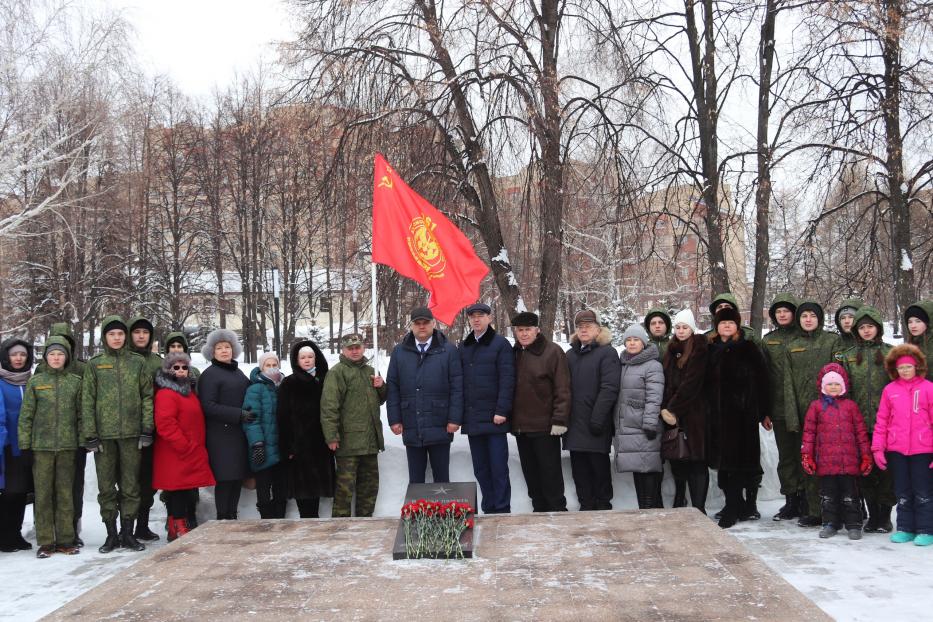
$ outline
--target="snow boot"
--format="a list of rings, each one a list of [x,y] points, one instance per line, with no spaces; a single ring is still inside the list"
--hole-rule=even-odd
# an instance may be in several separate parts
[[[891,533],[894,529],[891,518],[892,507],[877,505],[877,518],[874,531],[876,533]]]
[[[909,532],[899,531],[890,536],[890,542],[897,544],[911,542],[916,538],[915,534]]]
[[[141,551],[145,550],[145,546],[136,539],[133,534],[134,519],[130,518],[121,520],[120,545],[124,548],[136,551]]]
[[[141,509],[137,515],[136,524],[134,535],[135,539],[146,541],[156,541],[160,539],[158,535],[150,530],[148,523],[149,523],[149,510],[143,510]]]
[[[745,502],[739,512],[738,521],[760,520],[761,516],[757,508],[757,500],[758,488],[756,487],[745,489],[746,497]]]
[[[172,522],[173,522],[173,529],[175,533],[177,538],[189,533],[189,529],[185,518],[174,518]]]
[[[823,526],[819,533],[819,538],[824,539],[830,538],[836,535],[838,531],[836,527],[831,524],[823,525]]]
[[[120,547],[120,538],[116,526],[116,520],[105,521],[105,523],[107,534],[104,544],[99,547],[98,551],[103,554],[109,553]]]
[[[787,495],[785,495],[785,505],[780,508],[777,514],[776,513],[771,520],[776,521],[791,520],[799,517],[799,497],[798,493]]]
[[[167,542],[173,542],[177,537],[176,527],[173,516],[168,515],[166,520],[167,524]]]
[[[862,530],[857,528],[852,528],[847,530],[848,538],[850,540],[858,540],[862,539]]]
[[[810,511],[809,506],[805,492],[801,492],[799,499],[799,518],[797,524],[800,527],[816,527],[821,525],[822,521],[820,517],[810,516],[809,513]]]
[[[933,545],[933,535],[929,534],[918,534],[914,539],[914,544],[917,546],[929,546]]]
[[[718,524],[719,527],[725,529],[734,526],[738,521],[738,508],[742,507],[743,503],[741,496],[741,488],[730,488],[724,491],[726,499],[726,503],[720,513],[720,518]]]

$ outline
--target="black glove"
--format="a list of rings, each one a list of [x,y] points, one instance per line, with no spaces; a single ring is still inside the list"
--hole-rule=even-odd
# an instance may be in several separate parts
[[[101,443],[100,439],[95,437],[91,439],[87,439],[84,444],[84,448],[89,452],[97,452],[102,451]]]
[[[604,426],[598,425],[592,422],[590,422],[588,427],[591,434],[595,436],[602,436],[605,430]]]
[[[145,433],[140,434],[138,442],[138,448],[141,449],[151,446],[153,442],[153,437],[152,433]]]
[[[252,446],[252,460],[255,465],[262,465],[266,460],[266,455],[265,446],[263,442],[258,442]]]
[[[256,419],[256,415],[249,409],[241,410],[240,419],[240,423],[253,423]]]
[[[643,428],[643,432],[645,436],[648,440],[654,440],[657,436],[657,430],[654,428]]]

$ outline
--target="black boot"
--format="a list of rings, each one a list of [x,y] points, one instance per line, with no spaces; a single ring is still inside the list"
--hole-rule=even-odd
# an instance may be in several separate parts
[[[776,521],[789,520],[799,517],[799,497],[797,493],[785,496],[785,505],[780,508],[777,514],[774,515],[772,520]]]
[[[686,507],[687,505],[686,499],[687,487],[687,480],[678,478],[675,478],[675,494],[672,507],[675,508]]]
[[[741,489],[731,487],[724,491],[726,500],[726,504],[720,512],[719,527],[724,528],[729,528],[735,525],[738,520],[738,512],[737,508],[741,507],[743,502],[741,498]]]
[[[287,501],[283,499],[273,501],[274,511],[274,518],[280,519],[284,519],[286,517]]]
[[[696,469],[690,473],[686,482],[689,488],[691,502],[694,507],[706,515],[705,505],[708,492],[709,482],[709,472],[705,465],[701,464],[700,468]]]
[[[891,507],[874,504],[869,504],[869,519],[864,529],[865,533],[889,533],[894,529],[890,518],[892,509]]]
[[[877,531],[879,514],[879,508],[877,504],[873,502],[867,502],[868,519],[864,526],[864,532],[869,533],[876,533]]]
[[[120,539],[116,525],[116,519],[104,522],[107,531],[107,535],[104,544],[98,549],[100,553],[109,553],[120,547]]]
[[[137,551],[141,551],[145,550],[145,546],[134,537],[133,532],[134,520],[131,518],[121,520],[120,544],[124,548]]]
[[[755,487],[747,488],[745,490],[746,497],[743,505],[739,512],[739,521],[759,520],[761,516],[757,509],[757,498],[758,488],[756,485]]]
[[[75,538],[74,545],[79,548],[84,547],[84,541],[80,537],[79,533],[80,529],[79,530],[80,524],[80,518],[74,520],[73,524],[74,528]]]
[[[140,509],[137,516],[136,525],[134,536],[137,540],[152,541],[159,540],[159,536],[150,530],[148,525],[149,519],[149,510],[144,510]]]
[[[799,493],[799,509],[800,517],[798,520],[797,525],[801,527],[818,527],[822,525],[821,517],[817,516],[810,516],[811,511],[805,490]],[[817,514],[821,511],[817,508]]]
[[[271,519],[275,518],[275,509],[273,503],[269,502],[270,503],[257,503],[257,509],[260,515],[260,519]]]

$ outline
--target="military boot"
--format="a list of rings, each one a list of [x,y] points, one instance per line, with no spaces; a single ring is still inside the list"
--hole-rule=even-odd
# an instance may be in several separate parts
[[[759,520],[761,516],[757,508],[757,501],[758,487],[756,486],[746,489],[746,497],[744,505],[740,508],[738,518],[739,521]]]
[[[111,552],[120,546],[120,539],[116,525],[116,519],[113,520],[105,521],[105,523],[107,534],[104,544],[98,549],[101,554],[109,553]]]
[[[136,539],[133,534],[134,519],[121,519],[120,545],[124,548],[137,551],[141,551],[145,550],[145,546]]]
[[[780,508],[777,514],[774,515],[772,520],[774,521],[791,520],[799,516],[799,495],[795,493],[790,495],[785,495],[785,505]]]
[[[159,536],[155,533],[151,531],[148,524],[149,520],[149,510],[144,510],[140,509],[137,516],[136,525],[134,536],[137,540],[152,541],[159,540]]]

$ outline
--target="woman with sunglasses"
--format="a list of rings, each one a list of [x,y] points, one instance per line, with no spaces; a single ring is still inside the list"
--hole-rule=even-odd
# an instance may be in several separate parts
[[[153,454],[153,487],[164,491],[168,514],[169,542],[189,532],[190,527],[186,517],[195,514],[190,502],[197,497],[192,493],[201,487],[216,485],[210,467],[205,442],[205,421],[200,402],[195,392],[195,382],[190,376],[191,363],[189,356],[183,352],[169,352],[155,378],[156,392],[154,402],[154,412],[156,431]]]

